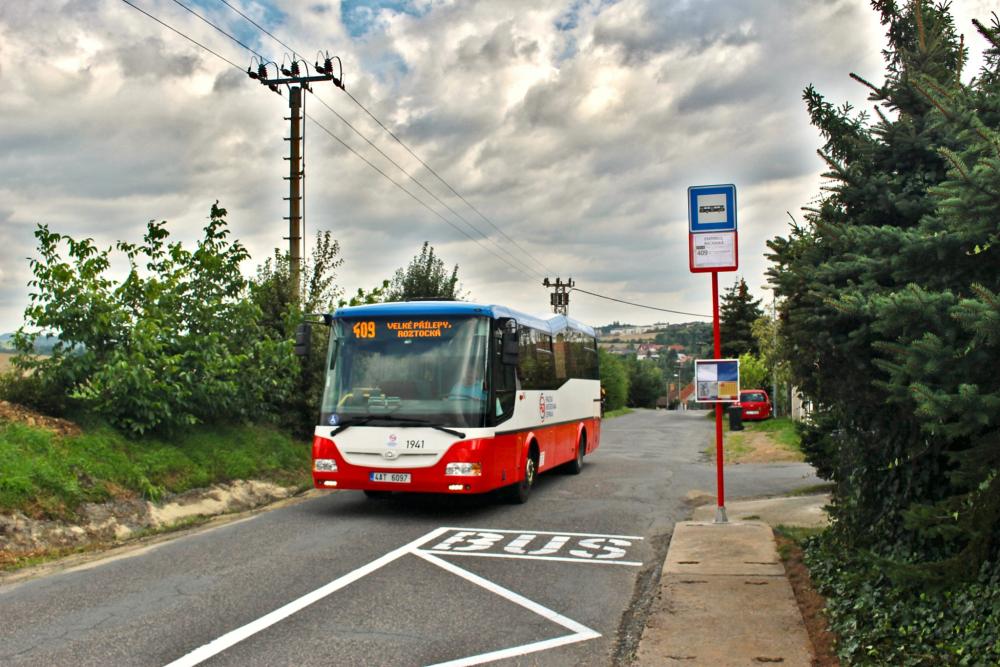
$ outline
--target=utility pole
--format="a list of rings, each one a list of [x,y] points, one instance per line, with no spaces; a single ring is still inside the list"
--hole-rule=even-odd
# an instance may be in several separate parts
[[[286,219],[289,223],[289,258],[291,298],[295,303],[299,301],[299,286],[301,267],[301,179],[303,175],[301,167],[301,122],[302,88],[298,85],[289,87],[289,104],[290,116],[286,120],[290,120],[290,137],[286,139],[290,144],[290,157],[284,159],[289,160],[289,176],[284,178],[289,181],[289,215]]]
[[[568,315],[569,295],[569,291],[576,285],[571,277],[565,283],[558,276],[553,284],[546,276],[542,283],[543,286],[555,289],[550,296],[550,303],[553,308],[553,312],[557,314]]]
[[[284,139],[290,143],[290,156],[283,158],[289,162],[289,175],[283,179],[289,181],[289,195],[285,198],[289,203],[289,215],[284,218],[289,224],[288,240],[289,244],[290,299],[298,304],[300,298],[302,230],[302,179],[304,175],[302,167],[302,125],[303,91],[312,92],[310,82],[331,81],[338,87],[344,90],[342,65],[339,58],[325,55],[323,65],[315,61],[314,68],[318,74],[309,75],[309,64],[305,61],[286,54],[286,60],[292,60],[289,68],[270,62],[257,61],[257,69],[253,70],[254,58],[246,71],[249,76],[280,95],[280,86],[288,86],[290,116],[284,119],[290,122],[290,136]],[[333,74],[333,59],[340,64],[339,77]],[[276,76],[270,76],[269,69],[273,64]]]

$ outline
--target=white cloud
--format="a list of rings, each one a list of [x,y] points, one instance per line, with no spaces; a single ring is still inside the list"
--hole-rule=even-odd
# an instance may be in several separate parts
[[[557,274],[589,290],[684,311],[710,313],[709,279],[687,272],[686,186],[700,183],[735,182],[740,190],[741,272],[756,292],[763,283],[765,240],[786,230],[787,216],[814,197],[820,185],[819,140],[806,117],[800,91],[811,82],[832,100],[865,105],[865,91],[846,76],[853,70],[876,79],[882,73],[878,19],[862,0],[827,2],[661,2],[654,0],[535,2],[420,2],[403,12],[385,8],[355,15],[371,24],[343,26],[339,3],[310,0],[241,0],[242,9],[311,59],[319,48],[341,57],[348,89],[491,220]],[[148,219],[166,219],[177,238],[196,239],[214,200],[229,209],[233,231],[262,262],[275,246],[286,247],[285,150],[287,99],[272,94],[229,66],[117,0],[55,0],[44,3],[11,3],[0,11],[0,114],[0,231],[0,332],[16,328],[27,299],[27,264],[35,222],[107,245],[119,238],[137,239]],[[307,129],[307,230],[330,229],[340,241],[346,261],[339,277],[347,291],[379,284],[430,240],[446,263],[459,263],[462,282],[475,298],[534,312],[547,311],[548,299],[538,277],[515,270],[429,213],[310,123]],[[454,197],[341,92],[316,83],[321,97],[463,216],[535,269],[536,265]],[[251,56],[169,0],[143,0],[137,4],[239,65],[248,65]],[[643,311],[575,294],[570,311],[592,323],[690,319]],[[452,217],[312,99],[307,112],[421,198]],[[261,52],[280,60],[281,48],[219,3],[200,1],[192,5]],[[973,44],[969,16],[985,17],[985,2],[955,2],[961,30]]]

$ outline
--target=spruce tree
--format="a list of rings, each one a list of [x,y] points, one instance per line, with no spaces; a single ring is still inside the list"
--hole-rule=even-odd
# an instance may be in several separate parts
[[[997,554],[1000,520],[1000,409],[998,294],[1000,290],[1000,160],[997,25],[980,30],[992,46],[981,73],[967,86],[960,79],[966,55],[946,6],[917,1],[903,8],[891,0],[873,1],[888,35],[885,82],[878,86],[852,74],[871,90],[877,120],[831,104],[810,86],[804,97],[813,122],[826,141],[819,153],[828,164],[826,193],[787,237],[771,240],[769,279],[782,299],[781,324],[794,380],[818,407],[803,443],[811,462],[835,481],[835,532],[846,545],[869,548],[895,561],[924,562],[924,572],[968,577]]]
[[[720,330],[722,354],[724,358],[736,358],[748,352],[759,356],[759,346],[752,332],[753,323],[763,315],[760,299],[754,300],[744,280],[740,278],[733,286],[726,290],[720,301]]]

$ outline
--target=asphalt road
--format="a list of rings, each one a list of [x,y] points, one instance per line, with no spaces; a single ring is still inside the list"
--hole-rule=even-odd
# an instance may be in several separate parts
[[[426,665],[438,664],[561,665],[623,665],[636,645],[674,523],[690,516],[684,497],[691,490],[714,491],[715,469],[700,453],[711,442],[712,422],[698,413],[642,411],[606,422],[600,449],[587,458],[580,476],[552,473],[541,476],[527,505],[503,505],[493,498],[443,498],[400,494],[388,500],[368,500],[359,492],[335,492],[208,530],[186,534],[124,557],[0,587],[0,665],[166,665],[170,663],[217,665]],[[770,495],[817,483],[808,465],[732,465],[727,471],[727,497]]]

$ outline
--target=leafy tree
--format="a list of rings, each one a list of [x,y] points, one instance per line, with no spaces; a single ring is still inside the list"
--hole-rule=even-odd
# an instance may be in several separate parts
[[[424,298],[447,300],[454,300],[462,297],[458,282],[458,264],[454,266],[450,274],[445,268],[443,260],[436,256],[434,248],[425,241],[419,254],[414,257],[405,269],[401,268],[397,270],[385,295],[385,301],[403,301]]]
[[[317,232],[310,254],[303,263],[298,303],[291,299],[291,273],[288,253],[275,249],[274,254],[258,267],[256,276],[250,285],[251,300],[260,308],[262,335],[280,341],[294,341],[296,327],[312,314],[332,313],[342,292],[336,281],[336,272],[342,265],[339,242],[334,239],[329,231]],[[319,404],[326,377],[325,360],[330,331],[324,326],[312,326],[311,331],[311,351],[307,357],[295,360],[299,370],[295,375],[294,388],[278,408],[281,424],[292,432],[302,435],[310,433],[319,413]]]
[[[966,55],[946,6],[917,1],[903,8],[891,0],[874,1],[888,35],[886,78],[880,86],[855,77],[870,89],[878,120],[873,123],[847,106],[835,107],[810,86],[805,92],[806,105],[825,142],[820,154],[829,165],[827,192],[786,237],[770,240],[770,280],[781,298],[781,333],[790,351],[786,356],[793,378],[818,408],[802,443],[812,463],[836,482],[833,537],[849,548],[868,549],[896,563],[894,574],[969,579],[1000,555],[1000,380],[994,370],[1000,354],[997,338],[1000,279],[1000,202],[996,175],[1000,166],[1000,23],[979,30],[990,44],[983,69],[968,85],[960,81]],[[899,563],[925,563],[919,570]]]
[[[652,408],[656,406],[657,399],[665,393],[664,377],[659,367],[653,362],[639,360],[633,357],[628,360],[629,381],[628,388],[628,406],[634,407]]]
[[[752,325],[752,332],[760,350],[760,358],[765,366],[766,372],[763,386],[770,388],[777,387],[775,396],[771,396],[776,415],[788,414],[791,407],[788,400],[790,395],[792,379],[788,359],[791,352],[782,334],[779,321],[768,317],[761,317]]]
[[[741,389],[757,389],[766,387],[769,377],[767,367],[763,358],[748,352],[739,356],[740,364],[740,381]]]
[[[311,253],[303,263],[299,304],[293,304],[291,297],[291,273],[288,253],[275,249],[272,257],[268,258],[257,269],[256,277],[251,283],[251,291],[254,300],[262,310],[262,325],[276,336],[291,338],[300,319],[302,313],[331,313],[343,291],[336,282],[336,273],[344,261],[340,256],[340,246],[328,230],[316,233]]]
[[[71,401],[133,434],[208,421],[267,418],[273,415],[273,405],[290,391],[293,363],[289,345],[261,334],[261,310],[247,297],[247,283],[239,269],[248,254],[238,241],[229,242],[225,210],[215,204],[203,236],[193,251],[169,240],[165,222],[150,222],[141,243],[118,242],[115,247],[126,259],[131,270],[120,284],[108,277],[113,248],[99,249],[90,239],[76,240],[39,226],[35,233],[40,258],[30,259],[33,293],[15,342],[21,354],[16,362],[49,397],[43,408],[64,410]],[[30,357],[36,335],[28,330],[55,332],[59,338],[49,358]]]
[[[366,291],[359,287],[356,294],[352,296],[350,300],[341,299],[338,304],[340,307],[349,306],[368,305],[376,303],[380,303],[386,300],[385,294],[388,289],[390,284],[390,280],[384,280],[381,285],[370,290]]]
[[[720,331],[722,355],[726,358],[736,358],[747,352],[758,355],[759,351],[756,340],[752,334],[752,324],[764,314],[760,306],[761,301],[753,299],[744,280],[740,278],[733,286],[726,290],[720,301]]]
[[[603,350],[599,350],[600,379],[602,388],[605,392],[605,407],[608,411],[625,407],[629,392],[629,377],[625,366],[620,357],[611,354]]]

